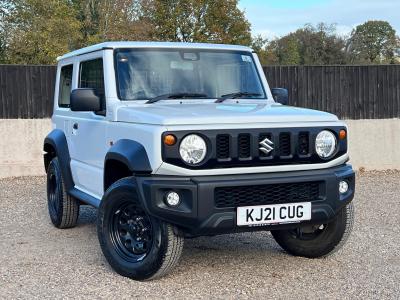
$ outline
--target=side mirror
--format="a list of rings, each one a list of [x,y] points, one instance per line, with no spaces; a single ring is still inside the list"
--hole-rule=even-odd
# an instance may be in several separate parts
[[[273,88],[272,87],[271,92],[275,101],[284,105],[287,105],[288,103],[288,98],[289,100],[288,94],[288,90],[284,88]]]
[[[100,97],[96,94],[95,89],[89,88],[78,88],[80,89],[75,89],[71,92],[70,99],[70,107],[72,111],[90,111],[97,112],[101,110],[101,101]]]

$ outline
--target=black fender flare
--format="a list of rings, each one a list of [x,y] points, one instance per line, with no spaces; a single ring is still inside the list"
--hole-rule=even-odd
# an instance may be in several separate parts
[[[105,166],[108,160],[115,160],[120,162],[126,165],[133,174],[151,173],[152,169],[150,164],[146,150],[142,144],[136,141],[127,139],[120,139],[109,149],[105,157]]]
[[[54,129],[45,137],[43,149],[45,153],[44,156],[44,161],[46,172],[48,165],[53,157],[56,156],[58,158],[64,182],[64,183],[68,193],[74,188],[74,184],[71,170],[70,165],[71,160],[70,156],[67,142],[66,137],[63,131],[59,129]],[[49,153],[50,149],[54,149],[55,153]]]

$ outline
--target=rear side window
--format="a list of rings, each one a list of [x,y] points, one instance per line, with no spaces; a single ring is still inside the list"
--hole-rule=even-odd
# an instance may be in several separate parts
[[[58,103],[59,107],[69,107],[70,105],[70,97],[72,85],[72,83],[73,65],[66,65],[68,66],[64,66],[61,68],[60,77],[59,94]]]
[[[95,89],[97,94],[102,100],[102,110],[105,111],[105,101],[104,94],[105,96],[104,85],[103,62],[104,61],[101,58],[82,62],[80,66],[79,88],[91,88]]]

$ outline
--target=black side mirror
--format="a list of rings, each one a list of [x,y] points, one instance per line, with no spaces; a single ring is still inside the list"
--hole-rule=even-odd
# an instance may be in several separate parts
[[[90,111],[97,112],[101,110],[101,99],[96,93],[95,89],[89,88],[78,88],[80,89],[76,89],[72,90],[70,97],[70,107],[72,111]]]
[[[284,88],[273,88],[272,87],[271,92],[275,101],[284,105],[287,105],[288,103],[288,90]]]

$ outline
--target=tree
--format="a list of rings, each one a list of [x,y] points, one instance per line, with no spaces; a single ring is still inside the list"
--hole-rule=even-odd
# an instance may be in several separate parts
[[[141,0],[141,20],[152,26],[151,33],[151,38],[155,40],[190,42],[232,43],[237,44],[250,45],[251,41],[250,25],[243,13],[238,7],[238,0],[222,0],[218,1],[212,0]]]
[[[116,41],[121,40],[149,40],[150,25],[143,20],[139,20],[140,10],[140,5],[139,1],[127,0],[73,0],[74,7],[77,12],[77,18],[82,24],[81,30],[83,39],[82,46],[84,46],[110,40]]]
[[[369,21],[356,27],[353,31],[348,42],[348,50],[350,53],[353,62],[367,62],[371,63],[394,62],[396,50],[399,46],[398,40],[396,37],[396,33],[392,26],[387,21]]]
[[[314,27],[309,24],[305,25],[302,29],[297,30],[296,34],[300,43],[301,64],[307,64],[326,65],[333,64],[345,64],[347,60],[345,49],[346,44],[344,39],[336,34],[336,26],[333,24],[329,25],[321,23]]]
[[[328,25],[321,23],[316,26],[308,24],[292,33],[270,42],[267,47],[268,63],[275,63],[287,65],[296,64],[312,64],[316,65],[337,64],[344,64],[347,60],[345,49],[345,40],[336,34],[336,29],[334,25]]]
[[[300,64],[301,60],[300,53],[300,44],[298,40],[294,34],[290,34],[282,38],[278,42],[272,43],[272,47],[275,48],[276,55],[278,59],[280,64],[285,65],[293,65]]]
[[[51,64],[55,62],[57,56],[70,51],[76,48],[77,42],[80,38],[80,23],[75,17],[75,12],[71,9],[69,1],[53,0],[15,0],[13,1],[7,1],[11,4],[4,21],[8,28],[6,42],[7,54],[7,61],[11,63],[34,64]]]
[[[10,5],[8,1],[2,0],[0,0],[0,63],[4,63],[7,61],[6,54],[7,37],[8,27],[6,21],[6,17],[9,13]]]

